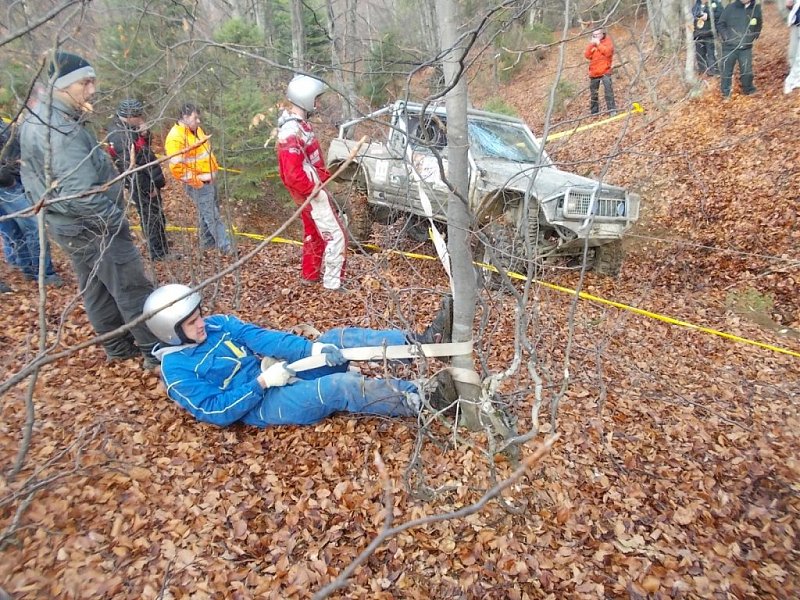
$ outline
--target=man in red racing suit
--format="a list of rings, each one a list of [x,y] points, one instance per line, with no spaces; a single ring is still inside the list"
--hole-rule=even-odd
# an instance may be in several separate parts
[[[316,185],[327,180],[330,176],[323,159],[320,144],[307,120],[315,109],[316,99],[327,89],[324,83],[306,75],[297,75],[289,84],[286,95],[292,106],[283,112],[279,120],[278,142],[276,146],[281,179],[294,200],[299,206],[309,197]],[[301,213],[304,229],[303,251],[301,270],[303,282],[318,282],[321,274],[324,289],[340,290],[345,266],[346,235],[344,228],[339,220],[330,194],[324,189],[318,191]]]

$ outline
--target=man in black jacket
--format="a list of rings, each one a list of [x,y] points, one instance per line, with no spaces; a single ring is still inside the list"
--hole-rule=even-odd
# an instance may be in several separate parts
[[[698,73],[702,75],[719,75],[715,50],[715,32],[718,36],[719,20],[723,10],[722,4],[717,0],[695,0],[692,12],[694,20],[694,40]]]
[[[137,171],[126,178],[125,186],[129,191],[139,214],[143,233],[147,241],[150,258],[157,261],[162,260],[169,254],[169,247],[165,229],[166,224],[160,191],[166,184],[163,172],[160,165],[156,163]],[[150,133],[145,126],[143,117],[144,107],[138,99],[125,99],[118,106],[115,119],[108,133],[108,149],[116,167],[120,173],[151,163],[157,159],[150,146]]]
[[[756,90],[753,81],[752,46],[755,40],[759,37],[762,27],[762,15],[761,6],[754,0],[732,0],[724,9],[720,18],[719,27],[719,32],[722,42],[722,59],[721,92],[724,99],[730,98],[734,66],[738,62],[742,92],[746,95],[753,94]]]

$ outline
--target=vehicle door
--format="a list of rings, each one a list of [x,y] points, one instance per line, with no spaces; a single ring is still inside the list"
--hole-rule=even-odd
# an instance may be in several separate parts
[[[407,159],[410,173],[409,200],[412,204],[411,209],[418,214],[425,214],[420,195],[425,194],[429,201],[434,215],[446,219],[449,190],[444,181],[447,171],[447,144],[446,115],[430,111],[423,114],[419,112],[407,114],[407,129],[409,136]]]

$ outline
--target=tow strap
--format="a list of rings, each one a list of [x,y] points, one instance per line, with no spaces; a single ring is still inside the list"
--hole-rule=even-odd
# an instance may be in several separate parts
[[[370,346],[341,349],[342,354],[349,361],[373,361],[438,357],[471,354],[473,342],[471,341],[433,344],[417,344],[382,346]],[[325,354],[317,354],[295,361],[287,366],[296,372],[304,371],[326,366]]]

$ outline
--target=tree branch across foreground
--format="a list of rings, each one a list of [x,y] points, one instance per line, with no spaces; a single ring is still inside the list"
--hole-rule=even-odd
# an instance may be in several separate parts
[[[548,452],[560,435],[556,434],[544,440],[534,452],[523,459],[519,467],[507,478],[490,489],[476,502],[457,510],[423,517],[392,527],[393,513],[392,486],[380,455],[375,452],[375,463],[384,486],[384,510],[386,515],[383,528],[377,536],[342,572],[337,578],[314,595],[312,600],[323,600],[336,591],[346,586],[348,580],[357,568],[367,560],[384,541],[406,530],[444,521],[467,517],[483,509],[489,501],[498,496],[521,477]]]

